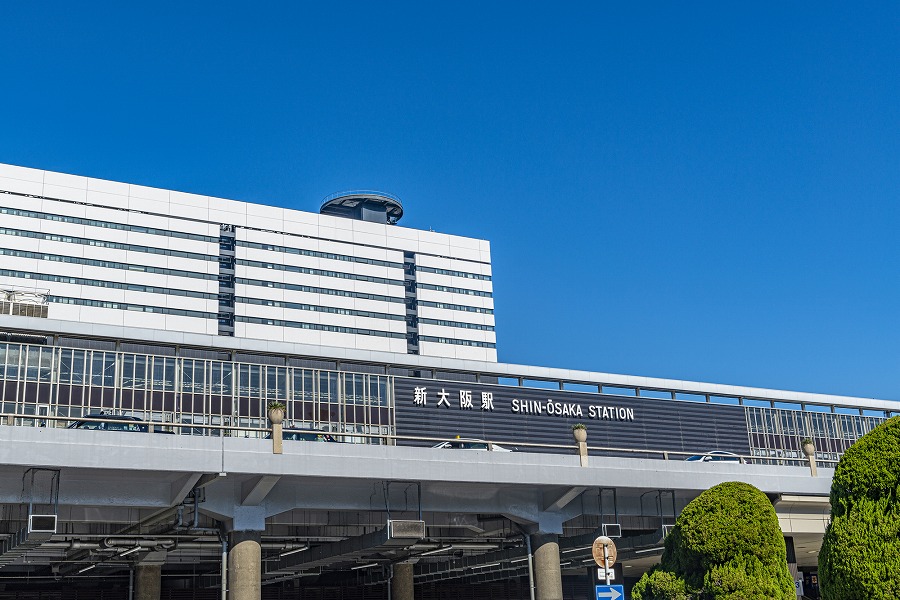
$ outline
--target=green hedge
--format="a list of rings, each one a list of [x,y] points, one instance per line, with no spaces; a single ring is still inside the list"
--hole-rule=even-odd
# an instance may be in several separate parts
[[[632,600],[795,600],[796,596],[793,580],[787,568],[785,543],[774,508],[765,494],[747,483],[730,482],[718,485],[704,492],[685,507],[665,541],[665,548],[660,565],[643,576],[632,592]]]
[[[831,489],[831,522],[826,532],[819,558],[819,580],[823,600],[895,600],[900,598],[900,417],[894,417],[859,439],[842,457],[836,468]]]

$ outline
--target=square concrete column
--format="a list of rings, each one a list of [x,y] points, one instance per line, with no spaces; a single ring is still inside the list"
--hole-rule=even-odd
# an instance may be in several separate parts
[[[138,564],[135,568],[135,592],[134,596],[135,600],[160,600],[161,594],[161,564]]]
[[[228,600],[261,600],[261,531],[234,531],[230,533],[227,578],[228,592],[227,596]]]
[[[557,535],[538,535],[533,537],[532,543],[534,551],[535,600],[563,600],[561,579],[560,556]]]
[[[391,596],[392,600],[414,600],[414,565],[410,563],[398,563],[393,566],[393,571],[391,581]]]

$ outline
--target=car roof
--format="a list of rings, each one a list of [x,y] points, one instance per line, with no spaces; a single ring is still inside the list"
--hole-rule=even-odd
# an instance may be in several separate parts
[[[138,421],[142,420],[133,416],[126,415],[122,415],[99,413],[88,413],[90,414],[82,415],[81,419],[87,418],[98,419],[121,420],[130,420]]]

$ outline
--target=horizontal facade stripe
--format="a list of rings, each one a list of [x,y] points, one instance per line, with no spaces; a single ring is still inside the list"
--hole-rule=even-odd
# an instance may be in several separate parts
[[[244,247],[312,257],[328,259],[387,267],[399,269],[403,269],[403,264],[399,262],[394,262],[382,260],[325,252],[253,242],[242,240],[237,240],[236,245],[239,247]]]
[[[442,326],[449,327],[469,329],[485,331],[495,331],[495,326],[443,320],[427,318],[418,318],[419,323]]]
[[[205,319],[217,319],[218,315],[214,313],[154,306],[132,304],[122,302],[104,301],[48,295],[47,300],[51,303],[66,304],[93,307],[132,311],[183,316]]]
[[[261,268],[274,270],[345,279],[400,286],[404,285],[403,280],[398,280],[341,272],[290,265],[286,265],[243,259],[238,259],[234,262],[238,265]]]
[[[465,278],[486,281],[490,281],[492,280],[491,276],[461,271],[431,267],[416,265],[416,271]]]
[[[234,322],[268,325],[279,327],[284,327],[351,334],[356,335],[364,335],[400,339],[405,338],[405,334],[378,330],[373,330],[358,328],[290,321],[252,317],[237,315]]]
[[[12,208],[0,208],[0,215],[11,215],[60,222],[141,233],[212,243],[218,243],[219,239],[216,237],[147,227],[136,225],[97,220],[71,216]]]
[[[463,288],[422,283],[416,283],[417,288],[435,291],[454,293],[484,297],[492,297],[492,293],[478,290],[474,290]]]
[[[385,302],[403,303],[406,300],[402,297],[389,296],[360,292],[355,292],[321,287],[292,284],[245,278],[236,278],[235,282],[239,284],[311,293],[371,300]]]
[[[64,235],[0,227],[0,235],[5,235],[51,241],[129,251],[199,260],[210,261],[219,261],[218,256],[209,255],[198,253],[159,248],[124,243],[90,239]]]
[[[496,344],[494,343],[470,340],[451,338],[428,336],[420,335],[418,340],[425,342],[474,347],[489,348],[496,348]]]
[[[93,203],[76,201],[65,199],[32,194],[25,194],[8,190],[0,189],[0,193],[14,195],[22,197],[42,199],[101,208],[111,210],[118,210],[124,212],[137,212],[150,215],[176,219],[181,221],[220,225],[218,221],[214,223],[207,219],[200,219],[166,213],[162,213],[142,211],[135,211],[131,209]],[[397,251],[399,248],[383,245],[361,243],[345,240],[300,234],[286,231],[275,232],[302,238],[349,244],[356,246]],[[271,233],[271,230],[237,225],[236,228],[267,233]],[[424,252],[416,252],[418,254],[440,258],[456,258]],[[490,265],[490,262],[467,258],[461,260],[481,264]],[[243,204],[252,204],[245,202],[239,202]]]
[[[0,248],[0,256],[11,256],[64,263],[141,272],[208,280],[217,280],[219,275],[157,267],[92,259],[11,249]]]
[[[107,281],[42,273],[38,273],[0,269],[0,276],[10,277],[31,280],[35,280],[114,289],[197,298],[213,300],[218,299],[218,294],[170,288],[166,288],[119,282]]]
[[[478,313],[483,314],[494,314],[494,310],[489,308],[475,307],[471,306],[429,301],[420,300],[416,302],[418,306],[434,308]]]
[[[289,302],[243,297],[236,297],[234,302],[255,305],[301,310],[325,313],[345,315],[401,321],[405,321],[405,315],[400,315],[353,309],[340,308],[316,305],[301,303]]]

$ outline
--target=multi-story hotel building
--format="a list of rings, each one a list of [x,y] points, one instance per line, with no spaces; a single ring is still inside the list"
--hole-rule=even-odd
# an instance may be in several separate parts
[[[488,241],[404,228],[396,224],[403,210],[398,198],[378,192],[349,192],[328,197],[319,214],[0,164],[0,289],[6,292],[7,310],[34,311],[51,319],[366,350],[496,362],[490,254]]]

